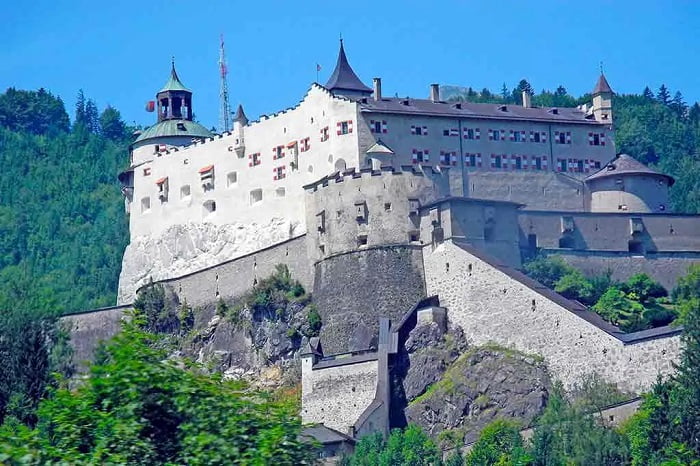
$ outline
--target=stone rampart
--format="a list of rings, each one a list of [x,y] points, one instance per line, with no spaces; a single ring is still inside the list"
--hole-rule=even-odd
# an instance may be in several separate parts
[[[133,308],[129,305],[97,309],[69,314],[61,316],[61,321],[70,335],[70,343],[73,349],[72,360],[79,372],[84,371],[88,364],[93,359],[94,353],[99,344],[112,338],[121,329],[121,322],[128,310]]]
[[[260,280],[272,275],[275,271],[275,266],[282,263],[288,267],[293,278],[299,281],[307,290],[311,290],[313,285],[312,267],[306,256],[305,234],[297,237],[211,267],[181,276],[160,281],[169,286],[176,292],[181,300],[186,299],[190,306],[201,306],[215,302],[219,299],[227,300],[241,295],[251,288]]]
[[[324,350],[329,353],[339,353],[377,347],[379,317],[387,317],[397,323],[415,303],[425,297],[425,289],[421,247],[407,245],[402,246],[381,246],[329,257],[315,265],[314,300],[318,307],[323,323],[320,335]]]
[[[631,276],[638,273],[645,273],[660,283],[670,292],[676,285],[679,278],[686,275],[690,266],[694,264],[700,264],[700,252],[661,252],[653,254],[639,255],[627,252],[591,251],[575,251],[563,249],[542,249],[547,254],[555,254],[574,267],[580,270],[587,276],[593,276],[610,271],[612,279],[622,281],[626,280]]]
[[[463,329],[468,339],[477,345],[493,342],[525,352],[541,355],[555,379],[561,380],[566,387],[571,387],[581,380],[584,375],[595,372],[621,389],[637,392],[650,389],[658,374],[670,374],[680,354],[679,329],[659,329],[631,334],[615,335],[615,329],[581,306],[567,300],[514,270],[490,261],[481,254],[465,245],[445,242],[431,252],[426,247],[424,257],[427,294],[439,294],[441,305],[448,308],[448,320]]]

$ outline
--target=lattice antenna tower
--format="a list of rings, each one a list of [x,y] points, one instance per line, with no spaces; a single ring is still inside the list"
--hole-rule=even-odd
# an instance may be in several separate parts
[[[231,130],[231,116],[228,93],[227,77],[228,72],[225,55],[224,41],[223,34],[220,37],[220,55],[219,59],[220,79],[220,97],[219,124],[219,129],[221,133],[226,132]]]

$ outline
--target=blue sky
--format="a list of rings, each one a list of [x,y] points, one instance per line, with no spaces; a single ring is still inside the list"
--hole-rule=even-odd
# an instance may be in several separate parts
[[[231,107],[242,102],[250,119],[294,105],[316,78],[316,63],[321,64],[320,82],[324,83],[332,71],[337,56],[338,38],[342,32],[350,62],[368,86],[374,76],[382,76],[384,93],[425,98],[430,82],[499,90],[504,81],[512,89],[522,77],[528,79],[536,90],[564,85],[575,96],[593,88],[601,60],[612,88],[619,93],[641,92],[646,84],[655,90],[663,82],[674,92],[680,89],[688,103],[700,100],[700,1],[503,1],[321,1],[127,0],[104,2],[97,0],[35,0],[31,2],[2,2],[3,31],[0,35],[0,90],[12,86],[24,89],[46,88],[63,98],[72,116],[76,92],[80,88],[102,108],[109,103],[119,109],[127,123],[151,124],[155,115],[144,112],[144,105],[166,81],[172,54],[182,81],[194,91],[194,108],[199,120],[208,127],[217,124],[219,82],[217,64],[219,35],[223,32],[227,46]]]

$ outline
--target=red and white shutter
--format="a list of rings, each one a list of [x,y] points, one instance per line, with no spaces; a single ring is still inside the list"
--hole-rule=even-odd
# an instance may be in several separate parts
[[[456,152],[452,152],[450,158],[451,156],[451,164],[454,166],[458,165],[457,164],[457,157]]]
[[[557,165],[556,170],[557,172],[561,172],[562,170],[562,159],[557,158]]]
[[[248,156],[249,160],[249,164],[248,165],[249,167],[253,167],[253,154],[249,154]]]
[[[541,160],[543,160],[542,161],[541,165],[543,170],[547,170],[548,168],[548,158],[545,156],[543,156]]]
[[[480,140],[480,130],[481,129],[477,128],[474,130],[475,138],[476,140]]]
[[[416,127],[412,125],[411,128],[411,134],[415,135],[416,133]]]
[[[589,132],[588,135],[588,141],[589,145],[593,145],[594,143],[594,134],[591,132]]]
[[[541,132],[541,139],[540,137],[541,142],[546,143],[547,141],[547,133],[545,132]]]
[[[424,155],[423,160],[424,162],[428,162],[429,160],[429,151],[430,150],[426,149],[423,152]]]
[[[504,141],[506,140],[506,133],[504,129],[501,129],[500,132],[501,136],[501,140]]]
[[[387,121],[383,120],[381,124],[382,132],[384,134],[386,134],[388,132],[387,125]]]
[[[465,153],[464,156],[464,163],[467,167],[471,166],[470,163],[470,155],[469,153]]]
[[[601,146],[605,146],[605,133],[601,133],[600,136],[600,144]]]
[[[510,141],[514,141],[515,139],[514,130],[510,130],[510,137],[509,135]]]
[[[571,136],[571,132],[566,132],[566,144],[571,144],[572,141]]]
[[[526,141],[526,131],[522,130],[521,131],[521,140],[522,142]]]
[[[530,131],[529,134],[529,138],[530,142],[534,142],[534,131]]]
[[[428,135],[428,130],[427,126],[423,126],[422,129],[422,135]]]
[[[417,151],[416,149],[412,149],[412,163],[416,164],[418,161]]]
[[[481,153],[477,153],[476,156],[476,163],[477,167],[481,167],[482,166],[482,162]]]
[[[528,168],[528,156],[526,155],[522,155],[522,169],[527,170]]]
[[[339,137],[342,133],[341,132],[342,123],[341,122],[337,122],[336,127],[337,125],[337,134]]]
[[[494,130],[490,129],[488,131],[488,137],[489,141],[493,140],[493,131]]]
[[[375,122],[374,120],[370,120],[370,127],[371,133],[375,133]]]
[[[496,167],[496,163],[495,162],[496,156],[495,154],[491,154],[491,168],[495,168]]]
[[[555,131],[554,134],[555,139],[555,143],[557,143],[558,144],[560,140],[559,139],[559,131]]]
[[[347,122],[348,126],[348,134],[351,134],[353,131],[353,122],[354,121],[350,120]]]

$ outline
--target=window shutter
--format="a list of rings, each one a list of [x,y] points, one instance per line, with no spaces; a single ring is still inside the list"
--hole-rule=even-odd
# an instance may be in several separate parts
[[[348,124],[348,134],[351,134],[353,131],[353,121],[351,120],[347,122]]]
[[[482,165],[481,153],[477,153],[476,161],[477,163],[477,167],[481,167]]]
[[[341,134],[341,122],[337,122],[337,135],[340,136]]]
[[[382,133],[385,134],[388,132],[387,129],[387,121],[383,120],[382,123]]]
[[[414,127],[412,124],[411,129],[411,134],[415,135],[416,133],[415,125]]]
[[[424,155],[424,162],[428,162],[429,160],[429,151],[430,150],[426,149],[423,151]]]
[[[594,136],[592,132],[589,132],[588,135],[588,141],[589,145],[593,145],[594,141]]]
[[[600,142],[601,146],[605,146],[605,133],[601,133],[600,136]]]
[[[475,139],[478,140],[480,139],[480,129],[478,128],[476,128],[474,132],[475,134]]]
[[[541,142],[546,143],[547,141],[547,133],[545,132],[541,132]]]
[[[428,135],[428,130],[427,126],[423,126],[422,129],[422,135]]]
[[[496,164],[495,163],[495,154],[491,154],[491,168],[495,168]]]
[[[572,141],[571,136],[571,132],[566,132],[566,142],[567,144],[571,144]]]
[[[416,149],[412,149],[412,161],[415,165],[418,161],[417,155],[417,151]]]
[[[510,130],[510,140],[511,142],[515,140],[514,130]]]

